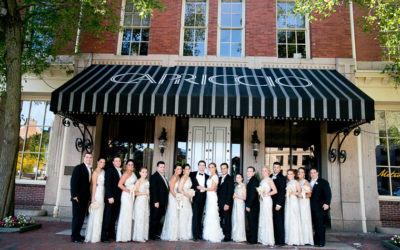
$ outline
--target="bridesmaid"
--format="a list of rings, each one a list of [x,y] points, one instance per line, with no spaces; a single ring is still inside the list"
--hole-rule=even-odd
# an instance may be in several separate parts
[[[260,195],[260,212],[258,234],[258,242],[264,245],[274,246],[275,242],[274,237],[273,218],[272,209],[273,204],[271,196],[276,194],[277,192],[276,186],[271,178],[269,178],[270,172],[268,168],[262,167],[262,173],[263,179],[259,185],[265,190]]]
[[[94,243],[99,242],[101,237],[101,231],[103,218],[104,206],[104,177],[105,173],[104,169],[105,163],[105,158],[99,158],[97,162],[97,166],[95,170],[92,175],[92,192],[91,205],[89,208],[89,217],[86,231],[85,236],[85,242],[89,242]]]
[[[191,200],[194,194],[194,189],[193,194],[189,192],[192,186],[191,178],[189,176],[191,168],[189,164],[185,164],[183,170],[183,175],[179,182],[179,193],[185,195],[182,202],[182,206],[178,212],[178,219],[179,223],[178,230],[178,240],[188,240],[193,238],[192,229],[192,215],[193,217],[192,210]]]
[[[136,183],[136,190],[135,194],[136,196],[136,200],[134,206],[134,219],[132,240],[139,242],[144,242],[148,240],[150,207],[149,206],[149,181],[146,179],[148,174],[148,170],[142,167],[139,172],[140,178]]]
[[[121,197],[121,205],[118,223],[116,241],[119,242],[127,242],[131,240],[132,230],[133,211],[134,197],[134,189],[137,178],[133,171],[135,165],[133,160],[128,160],[126,164],[127,170],[123,174],[117,186],[123,191]]]
[[[314,245],[312,225],[312,221],[310,203],[310,198],[312,193],[311,190],[311,186],[309,182],[305,179],[305,170],[302,166],[298,170],[298,180],[301,188],[301,192],[299,195],[300,213],[302,229],[303,243],[305,244]]]
[[[178,241],[178,223],[179,225],[178,216],[178,209],[177,205],[176,194],[178,191],[180,175],[182,174],[182,168],[180,165],[176,164],[174,168],[174,174],[171,178],[169,182],[169,187],[170,191],[168,201],[168,205],[164,223],[161,236],[161,240],[172,241]]]
[[[295,171],[290,168],[287,172],[287,179],[288,181],[286,187],[285,215],[285,243],[288,245],[303,245],[302,234],[302,229],[300,213],[299,201],[298,196],[301,192],[301,188],[299,183],[295,179]]]
[[[243,182],[243,174],[236,174],[236,180],[237,184],[234,190],[233,200],[234,199],[233,205],[232,216],[232,240],[235,242],[243,242],[247,241],[246,237],[245,216],[245,210],[246,190],[246,186]]]

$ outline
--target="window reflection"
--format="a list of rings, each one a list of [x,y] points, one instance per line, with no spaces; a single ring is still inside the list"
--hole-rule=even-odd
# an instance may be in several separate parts
[[[185,4],[185,17],[183,30],[184,34],[183,55],[186,56],[205,56],[205,46],[206,36],[207,20],[206,1],[191,0],[187,0]]]
[[[242,33],[244,26],[242,19],[243,19],[242,8],[242,0],[222,0],[221,3],[220,22],[221,26],[220,33],[220,51],[219,55],[225,57],[242,57]]]
[[[46,170],[48,162],[48,152],[51,128],[54,120],[54,114],[49,110],[50,106],[49,102],[43,101],[22,101],[21,122],[24,126],[20,126],[19,139],[19,151],[16,168],[17,169],[16,174],[17,178],[42,180],[46,179]]]

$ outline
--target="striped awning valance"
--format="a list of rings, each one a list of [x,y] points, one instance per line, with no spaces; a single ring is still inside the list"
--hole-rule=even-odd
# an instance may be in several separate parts
[[[180,66],[171,67],[151,66],[107,65],[92,65],[53,92],[51,102],[51,110],[56,113],[67,114],[135,114],[222,117],[258,117],[350,121],[370,121],[374,119],[374,101],[335,70],[283,69],[266,68],[258,69],[227,67],[212,67]]]

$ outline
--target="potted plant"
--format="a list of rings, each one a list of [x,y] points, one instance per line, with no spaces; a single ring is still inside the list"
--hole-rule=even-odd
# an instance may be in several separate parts
[[[25,216],[21,215],[17,215],[19,216],[10,216],[6,217],[2,220],[0,220],[0,232],[4,233],[21,232],[19,233],[26,232],[32,230],[37,229],[41,227],[41,224],[37,223],[36,223],[32,220],[28,220]]]
[[[395,235],[393,236],[392,236],[390,240],[386,240],[382,241],[383,244],[386,248],[394,250],[400,250],[400,236],[396,235]]]

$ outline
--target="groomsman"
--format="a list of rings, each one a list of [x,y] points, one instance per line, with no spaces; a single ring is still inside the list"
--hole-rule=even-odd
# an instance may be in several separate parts
[[[72,207],[72,212],[73,216],[72,221],[72,227],[71,242],[80,243],[84,238],[80,233],[84,220],[88,206],[90,195],[91,167],[93,158],[91,154],[86,153],[84,157],[84,162],[78,165],[74,168],[70,182]]]
[[[327,214],[328,209],[330,208],[331,196],[331,190],[328,182],[325,180],[319,177],[319,174],[316,168],[311,168],[310,172],[311,178],[310,183],[312,187],[312,195],[310,199],[311,211],[312,217],[312,221],[314,228],[315,233],[314,238],[314,242],[315,246],[322,247],[325,245],[325,221]]]
[[[200,190],[200,187],[206,187],[206,182],[209,177],[204,171],[206,166],[206,162],[201,159],[198,163],[198,171],[192,172],[191,171],[190,176],[192,183],[192,189],[195,190],[195,195],[193,198],[192,211],[193,209],[192,225],[193,241],[197,241],[202,238],[202,224],[203,212],[205,204],[206,197],[206,193],[204,190]]]
[[[108,244],[110,239],[116,240],[115,228],[115,224],[118,217],[120,211],[121,197],[122,190],[117,186],[122,174],[121,171],[121,159],[118,157],[114,157],[112,162],[113,166],[108,168],[105,172],[105,206],[103,218],[102,232],[101,237],[101,241]]]
[[[231,216],[232,212],[233,196],[234,182],[232,177],[228,174],[229,168],[227,163],[222,163],[220,166],[222,174],[222,177],[220,177],[219,184],[217,190],[218,201],[220,220],[221,225],[223,232],[225,236],[224,241],[231,241]]]
[[[254,177],[255,173],[255,168],[251,166],[247,168],[248,183],[246,187],[247,193],[245,203],[246,215],[248,220],[249,232],[248,237],[247,235],[247,240],[249,244],[257,244],[258,223],[259,211],[259,202],[257,188],[259,184],[258,178]]]
[[[165,171],[165,164],[162,160],[157,163],[157,170],[150,178],[150,231],[149,238],[152,240],[160,240],[160,236],[162,227],[161,223],[161,219],[165,214],[168,201],[169,189],[168,182],[164,175]]]
[[[273,174],[270,175],[270,178],[272,178],[277,189],[277,194],[272,196],[273,204],[273,219],[274,229],[275,243],[277,246],[286,244],[285,243],[284,215],[285,194],[286,192],[286,180],[281,171],[281,164],[278,162],[273,162]]]

